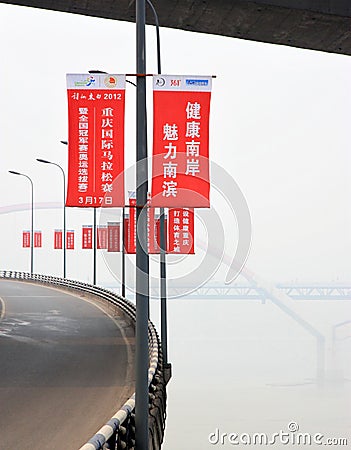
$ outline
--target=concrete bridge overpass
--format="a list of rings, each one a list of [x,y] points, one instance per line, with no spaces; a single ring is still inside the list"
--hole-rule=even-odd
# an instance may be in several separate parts
[[[158,13],[161,26],[178,29],[225,36],[328,52],[351,55],[351,3],[347,0],[190,0],[152,0]],[[0,3],[20,5],[111,19],[135,22],[135,2],[128,0],[50,0],[21,0],[13,1],[5,0]],[[147,24],[155,24],[150,9],[147,14]]]
[[[114,413],[134,392],[133,362],[131,358],[134,344],[134,328],[123,322],[122,316],[118,322],[107,315],[95,304],[72,293],[18,281],[0,280],[0,295],[2,300],[0,328],[0,403],[3,409],[0,418],[1,439],[0,448],[37,448],[50,450],[57,448],[76,450],[88,440],[103,423],[107,422]],[[123,327],[129,327],[129,337],[123,332]]]
[[[122,448],[133,449],[135,445],[135,423],[134,419],[135,397],[134,356],[135,334],[135,306],[128,301],[106,290],[79,282],[42,275],[0,270],[0,400],[2,412],[0,419],[1,438],[0,449],[12,448],[49,450],[63,448],[67,450],[100,450],[104,448]],[[148,333],[149,363],[148,375],[150,396],[149,405],[149,449],[160,450],[163,439],[166,401],[163,362],[159,340],[154,325],[149,321]]]

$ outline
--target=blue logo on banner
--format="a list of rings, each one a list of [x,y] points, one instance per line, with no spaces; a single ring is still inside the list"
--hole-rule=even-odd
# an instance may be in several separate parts
[[[192,79],[186,79],[186,85],[206,86],[208,86],[208,80]]]

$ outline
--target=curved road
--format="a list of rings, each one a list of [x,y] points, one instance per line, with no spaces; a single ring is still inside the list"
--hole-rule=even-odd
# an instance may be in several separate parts
[[[29,450],[77,450],[118,410],[134,391],[132,363],[134,339],[133,331],[120,317],[117,323],[99,307],[88,300],[67,292],[24,282],[0,280],[0,450],[14,449]]]

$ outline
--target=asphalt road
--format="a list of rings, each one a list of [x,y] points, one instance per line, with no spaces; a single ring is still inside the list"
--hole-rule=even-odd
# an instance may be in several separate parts
[[[59,290],[23,282],[0,280],[0,450],[18,449],[23,450],[77,450],[104,424],[134,391],[133,356],[134,335],[131,329],[122,318],[115,321],[93,302]]]

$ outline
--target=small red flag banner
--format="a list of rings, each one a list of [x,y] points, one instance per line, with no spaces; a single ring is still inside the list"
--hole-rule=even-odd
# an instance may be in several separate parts
[[[97,227],[97,249],[107,249],[108,234],[107,225],[102,225]]]
[[[92,249],[93,233],[93,229],[92,225],[83,225],[82,228],[82,249]]]
[[[63,243],[63,234],[61,229],[57,229],[55,230],[54,231],[54,249],[62,249]]]
[[[209,167],[209,120],[212,76],[204,76],[154,75],[153,80],[153,128],[152,189],[152,197],[151,204],[155,207],[210,207],[209,194],[210,190]]]
[[[107,226],[108,234],[108,249],[107,247],[108,252],[120,252],[120,223],[118,222],[108,222]]]
[[[169,213],[168,244],[168,252],[176,254],[194,254],[194,211],[191,209],[169,209]]]
[[[111,207],[124,206],[124,122],[125,100],[125,75],[105,74],[67,74],[68,115],[68,151],[69,155],[67,196],[66,205],[76,207]]]
[[[42,232],[40,231],[35,231],[34,234],[34,247],[38,247],[36,248],[42,247]]]
[[[158,216],[156,219],[156,247],[157,251],[154,252],[156,253],[160,253],[161,245],[161,234],[160,219]],[[166,216],[165,215],[164,222],[164,226],[166,238],[165,246],[166,252],[168,248],[168,220]]]
[[[26,230],[22,232],[22,247],[25,248],[29,248],[30,246],[30,231]]]
[[[74,250],[74,230],[67,230],[66,237],[66,248],[69,249]]]
[[[135,254],[136,252],[136,198],[130,197],[129,200],[129,216],[127,219],[127,225],[128,223],[127,231],[128,229],[127,236],[127,241],[125,245],[126,249],[126,253],[131,254]]]

